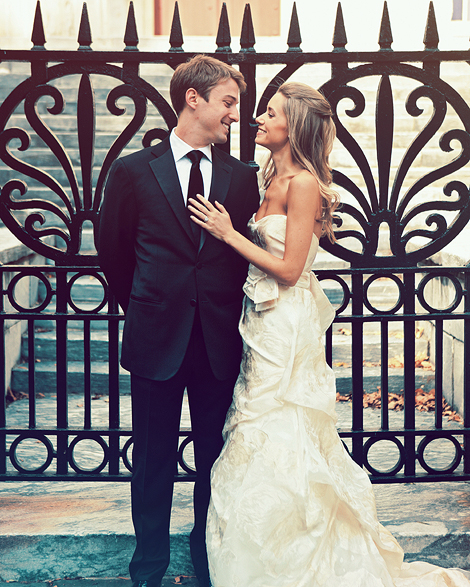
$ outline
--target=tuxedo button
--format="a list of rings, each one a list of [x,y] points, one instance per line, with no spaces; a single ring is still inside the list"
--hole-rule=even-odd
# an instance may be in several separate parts
[[[196,268],[199,270],[202,269],[202,265],[203,266],[201,262],[199,262],[196,264]]]
[[[197,303],[196,299],[191,299],[190,301],[190,305],[194,307],[198,304]]]

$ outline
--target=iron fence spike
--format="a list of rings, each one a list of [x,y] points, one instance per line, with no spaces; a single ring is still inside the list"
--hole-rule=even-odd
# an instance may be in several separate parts
[[[79,44],[79,50],[91,50],[92,39],[91,30],[88,14],[86,1],[83,4],[78,36],[77,40]]]
[[[179,12],[178,3],[179,2],[175,1],[175,5],[169,41],[171,47],[169,52],[183,52],[183,47],[182,49],[183,41],[183,36],[181,22]]]
[[[137,46],[139,42],[135,17],[135,12],[134,7],[133,0],[130,0],[129,8],[124,38],[124,42],[126,46],[125,50],[138,50]]]
[[[299,23],[297,11],[296,6],[296,2],[294,2],[293,5],[287,43],[289,48],[288,47],[288,52],[301,52],[302,50],[300,47],[302,41]]]
[[[345,28],[341,2],[338,2],[332,44],[334,48],[334,52],[343,52],[347,51],[346,47],[347,41],[347,37]]]
[[[241,52],[254,52],[255,38],[254,26],[253,25],[250,4],[246,3],[245,7],[242,24],[242,28],[240,38]]]
[[[33,44],[32,50],[43,50],[46,48],[44,46],[46,42],[43,24],[41,9],[40,4],[40,0],[37,0],[32,33],[31,40]]]
[[[429,4],[428,15],[425,32],[423,40],[424,45],[426,50],[438,50],[439,38],[436,19],[433,3],[433,1],[431,0]]]
[[[216,52],[231,52],[231,38],[229,21],[227,9],[226,2],[223,2],[219,21],[219,25],[216,40],[217,47]]]
[[[381,51],[392,51],[391,45],[393,40],[389,15],[387,3],[387,0],[385,0],[384,5],[381,23],[379,38],[379,45]]]

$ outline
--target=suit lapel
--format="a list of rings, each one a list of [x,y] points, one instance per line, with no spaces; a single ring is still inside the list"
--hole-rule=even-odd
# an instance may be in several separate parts
[[[229,188],[233,169],[230,165],[226,164],[222,157],[222,154],[219,149],[212,147],[212,158],[213,162],[211,188],[209,198],[212,203],[216,201],[223,204],[226,198]]]
[[[168,201],[176,217],[191,240],[193,241],[193,233],[190,224],[189,214],[185,206],[180,184],[172,152],[169,145],[169,139],[163,141],[151,151],[157,157],[149,163],[152,171],[164,195]]]
[[[209,197],[209,201],[213,203],[216,201],[223,204],[226,198],[231,181],[232,171],[232,167],[225,163],[222,158],[220,150],[212,146],[212,170],[211,187]],[[202,230],[199,246],[199,251],[201,250],[206,240],[207,234],[206,230]]]

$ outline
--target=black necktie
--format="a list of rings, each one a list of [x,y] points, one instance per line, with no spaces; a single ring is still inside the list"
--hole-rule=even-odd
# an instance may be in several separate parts
[[[203,152],[196,150],[188,152],[187,156],[191,161],[192,164],[190,172],[188,191],[188,203],[190,198],[196,199],[197,194],[205,195],[204,194],[203,178],[200,169],[200,161],[203,156]],[[191,225],[196,243],[199,243],[201,232],[201,228],[194,222],[190,220]]]

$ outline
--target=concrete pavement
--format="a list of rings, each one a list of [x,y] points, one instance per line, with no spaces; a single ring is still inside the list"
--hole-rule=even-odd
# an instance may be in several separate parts
[[[6,482],[0,485],[0,582],[0,587],[16,583],[33,587],[126,587],[131,585],[128,576],[128,562],[134,547],[134,538],[130,515],[130,483],[88,482],[26,482]],[[422,560],[448,567],[470,568],[470,482],[374,485],[379,520],[393,532],[405,551],[407,560]],[[182,578],[176,583],[176,577],[191,577],[194,572],[190,561],[188,537],[192,524],[192,483],[176,483],[171,529],[172,556],[165,587],[175,584],[197,587],[195,579]],[[10,405],[8,411],[9,425],[22,419],[27,412],[27,401],[21,400]],[[338,402],[337,407],[339,427],[350,427],[351,407],[350,402]],[[376,451],[374,463],[389,466],[396,457],[389,446]],[[443,446],[428,454],[434,466],[452,459]],[[380,410],[364,409],[364,423],[366,428],[377,426]],[[38,411],[46,416],[55,405],[54,398],[38,398]],[[417,412],[417,427],[432,427],[433,413]],[[94,402],[96,419],[107,413],[106,397]],[[400,426],[404,413],[390,411],[390,427]],[[70,397],[70,418],[75,418],[72,408],[79,410],[77,397]],[[189,413],[185,404],[182,424],[188,423]],[[123,414],[128,412],[125,395],[121,400]],[[92,451],[88,446],[83,458],[93,459]],[[27,461],[33,445],[22,455]],[[446,426],[458,426],[457,422],[449,422]]]

